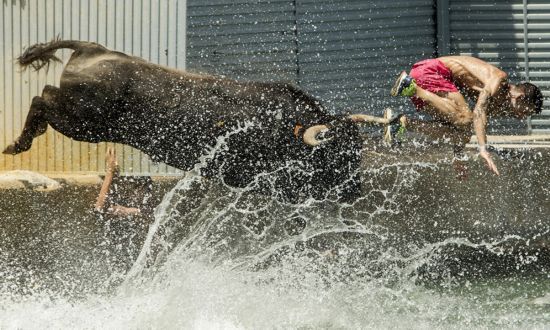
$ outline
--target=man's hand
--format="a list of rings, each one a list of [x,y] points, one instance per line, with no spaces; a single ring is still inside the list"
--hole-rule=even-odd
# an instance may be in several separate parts
[[[480,149],[479,155],[485,160],[486,164],[489,169],[490,170],[497,175],[500,175],[498,170],[492,159],[490,155],[485,148],[485,146],[481,146]]]

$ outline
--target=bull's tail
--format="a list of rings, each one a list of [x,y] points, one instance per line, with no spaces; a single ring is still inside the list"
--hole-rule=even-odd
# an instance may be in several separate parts
[[[41,43],[33,45],[26,49],[23,54],[18,57],[18,64],[24,69],[31,65],[36,72],[45,66],[49,67],[51,61],[62,62],[55,54],[58,49],[67,48],[77,51],[79,50],[92,48],[100,50],[107,50],[102,46],[95,43],[81,41],[67,40],[61,40],[57,38],[47,43]]]

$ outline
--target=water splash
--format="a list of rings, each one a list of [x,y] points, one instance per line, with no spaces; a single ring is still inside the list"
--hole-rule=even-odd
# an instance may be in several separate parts
[[[155,218],[139,257],[121,285],[114,292],[79,296],[56,296],[47,291],[39,291],[26,295],[13,295],[0,297],[0,328],[228,328],[240,329],[277,327],[284,328],[393,328],[527,327],[544,327],[550,318],[544,306],[530,305],[531,298],[550,289],[550,280],[480,281],[457,277],[441,267],[452,256],[452,252],[467,249],[499,257],[508,255],[506,246],[518,241],[525,244],[547,234],[541,231],[531,237],[507,233],[494,239],[471,239],[457,232],[433,241],[398,234],[396,228],[409,225],[407,203],[417,203],[420,196],[413,191],[423,177],[441,171],[440,164],[403,161],[364,168],[361,173],[365,194],[354,202],[342,203],[330,198],[321,201],[309,199],[300,204],[285,203],[274,195],[258,193],[254,182],[248,187],[236,189],[215,180],[206,180],[198,175],[202,165],[184,177],[165,197],[155,212]],[[524,258],[520,254],[515,265],[522,267],[535,261],[531,255]],[[223,137],[203,160],[208,159],[225,144]],[[440,276],[438,285],[423,280],[436,273]],[[444,220],[435,216],[426,223],[438,223]],[[2,274],[18,275],[6,267]],[[0,250],[0,264],[8,264]],[[25,317],[30,309],[34,318]],[[520,282],[522,290],[516,290]]]

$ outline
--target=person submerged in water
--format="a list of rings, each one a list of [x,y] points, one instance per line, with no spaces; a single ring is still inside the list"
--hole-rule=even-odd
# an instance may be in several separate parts
[[[479,149],[479,155],[484,159],[489,170],[499,176],[498,170],[486,148],[486,133],[487,117],[506,116],[522,119],[542,111],[543,95],[538,87],[530,83],[526,82],[517,85],[509,83],[507,74],[498,68],[477,58],[466,56],[447,56],[439,58],[423,60],[413,65],[409,73],[405,71],[401,72],[393,86],[391,92],[391,96],[403,96],[410,97],[417,110],[426,112],[434,118],[435,122],[429,122],[411,119],[404,116],[398,117],[401,127],[412,129],[436,138],[445,137],[449,138],[455,147],[455,156],[461,155],[465,145],[470,139],[472,126],[478,141]],[[454,163],[460,176],[465,175],[465,169],[459,160]],[[476,102],[472,112],[465,97]]]
[[[106,154],[106,172],[101,188],[94,206],[94,210],[101,224],[100,234],[97,238],[97,253],[105,259],[105,264],[116,274],[124,274],[131,266],[139,254],[147,233],[147,229],[154,219],[154,210],[158,201],[153,198],[152,189],[153,182],[149,176],[138,177],[120,176],[115,149],[108,148]]]

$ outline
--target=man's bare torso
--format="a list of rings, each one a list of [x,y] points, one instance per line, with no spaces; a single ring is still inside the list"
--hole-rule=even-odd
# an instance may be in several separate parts
[[[464,96],[476,101],[479,92],[472,87],[478,87],[487,89],[490,93],[492,100],[487,109],[488,114],[492,115],[496,115],[504,109],[504,104],[507,99],[508,87],[507,74],[493,65],[476,58],[468,56],[448,56],[438,58],[452,73],[452,78],[454,83]]]

